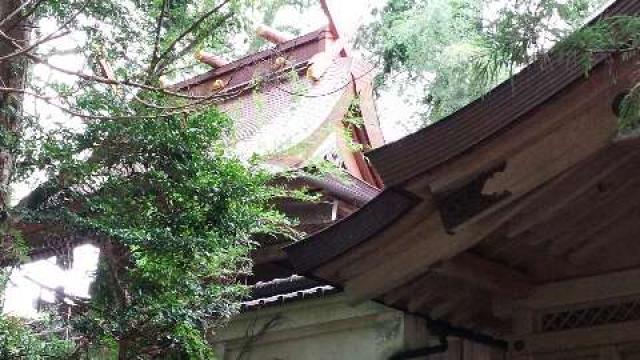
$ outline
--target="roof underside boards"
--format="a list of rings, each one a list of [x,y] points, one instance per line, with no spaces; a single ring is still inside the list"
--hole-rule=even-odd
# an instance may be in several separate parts
[[[549,56],[540,59],[497,87],[488,94],[433,125],[419,131],[400,140],[369,152],[368,156],[387,186],[397,185],[469,151],[470,149],[520,121],[524,115],[533,110],[556,95],[572,83],[584,77],[584,68],[576,61],[551,51]],[[604,11],[603,16],[633,15],[640,12],[640,1],[617,1]],[[602,66],[605,59],[600,58],[594,66]]]
[[[470,141],[464,148],[474,150],[446,159],[435,168],[425,163],[413,163],[411,180],[387,189],[362,209],[335,225],[285,249],[296,270],[343,289],[354,301],[372,299],[403,310],[470,327],[509,332],[509,315],[494,313],[495,303],[502,300],[521,301],[542,286],[559,281],[640,267],[636,238],[640,227],[640,138],[615,139],[618,122],[612,107],[615,98],[635,84],[636,61],[615,61],[595,68],[588,77],[576,77],[544,101],[478,144],[461,129],[442,135],[441,143]],[[402,149],[405,163],[422,151],[428,151],[430,142]],[[531,78],[527,94],[534,97],[548,90],[543,83]],[[634,8],[630,2],[617,2],[611,9]],[[482,126],[483,118],[474,118],[468,126]],[[496,106],[494,116],[502,116],[503,108]],[[443,128],[450,122],[456,122],[455,117],[443,120]],[[546,68],[547,73],[559,75],[556,70]]]

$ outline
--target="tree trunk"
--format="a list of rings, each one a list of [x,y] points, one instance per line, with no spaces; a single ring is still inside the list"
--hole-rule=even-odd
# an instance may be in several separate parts
[[[0,92],[0,221],[4,224],[7,220],[7,211],[9,206],[10,196],[9,186],[14,168],[14,155],[7,143],[11,139],[20,135],[23,96],[18,93]],[[25,84],[28,63],[24,57],[14,57],[0,62],[0,86],[8,88],[15,88],[22,89]],[[27,46],[31,29],[29,20],[24,18],[19,13],[4,23],[0,29],[17,43],[22,46]],[[17,10],[27,0],[0,0],[0,21],[2,21]],[[15,46],[8,40],[0,37],[0,58],[16,51]]]
[[[118,360],[128,360],[128,345],[126,341],[124,340],[120,340],[118,343]]]

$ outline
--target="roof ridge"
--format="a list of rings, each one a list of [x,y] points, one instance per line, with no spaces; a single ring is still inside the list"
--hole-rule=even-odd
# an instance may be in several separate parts
[[[285,52],[310,42],[320,40],[324,34],[332,35],[329,29],[325,26],[318,29],[277,45],[273,47],[253,53],[232,61],[225,65],[208,71],[177,83],[170,86],[171,89],[178,90],[183,90],[202,83],[217,77],[225,75],[244,67],[253,65],[274,55]],[[323,37],[327,38],[328,36]]]

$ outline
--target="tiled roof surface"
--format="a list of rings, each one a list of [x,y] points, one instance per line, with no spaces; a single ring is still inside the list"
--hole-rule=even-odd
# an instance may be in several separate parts
[[[242,304],[243,311],[248,311],[266,307],[273,306],[300,300],[320,297],[337,293],[341,290],[329,285],[324,285],[313,280],[297,275],[292,275],[291,277],[279,279],[275,279],[265,282],[259,282],[252,286],[250,300],[244,301]]]
[[[363,181],[348,174],[332,175],[334,174],[325,174],[316,176],[299,176],[294,178],[282,180],[282,184],[291,189],[306,189],[312,191],[320,191],[331,195],[339,199],[357,206],[362,206],[379,194],[380,190],[370,185]]]
[[[334,109],[355,78],[364,78],[370,73],[371,69],[349,57],[341,57],[332,50],[336,46],[331,34],[327,29],[323,28],[234,62],[173,86],[173,90],[186,91],[194,95],[211,95],[214,84],[221,82],[226,85],[218,94],[223,95],[241,89],[256,79],[270,79],[257,87],[249,88],[228,100],[218,103],[219,107],[234,119],[236,147],[239,153],[247,157],[254,153],[265,155],[279,165],[290,166],[303,166],[305,161],[314,156],[322,157],[327,150],[318,151],[323,144],[332,143],[329,139],[337,134],[331,122]],[[316,62],[314,56],[324,52],[334,60],[318,79],[313,80],[305,76],[308,68]],[[286,59],[284,67],[274,66],[276,59]]]
[[[257,87],[250,88],[217,105],[234,119],[236,147],[239,153],[247,157],[254,153],[265,155],[278,165],[290,167],[303,166],[310,158],[321,158],[332,149],[324,149],[324,145],[337,143],[329,139],[338,136],[330,120],[340,120],[332,116],[336,106],[355,78],[360,83],[372,80],[372,67],[348,57],[342,57],[332,50],[337,46],[328,29],[324,28],[243,58],[173,86],[173,90],[186,91],[194,95],[211,95],[214,84],[221,82],[225,84],[219,95],[231,93],[257,79],[270,79]],[[333,58],[333,62],[322,74],[319,79],[313,80],[306,76],[306,70],[316,62],[314,56],[323,53]],[[276,59],[286,59],[284,67],[274,66]]]
[[[329,124],[332,112],[351,81],[351,68],[354,61],[349,58],[337,58],[318,82],[311,80],[302,75],[294,74],[284,81],[266,85],[258,91],[249,92],[233,100],[221,104],[220,108],[229,114],[235,121],[236,127],[237,147],[242,154],[258,153],[263,155],[290,150],[295,146],[292,152],[300,154],[300,158],[305,158],[313,153],[327,137],[334,133],[333,124]]]

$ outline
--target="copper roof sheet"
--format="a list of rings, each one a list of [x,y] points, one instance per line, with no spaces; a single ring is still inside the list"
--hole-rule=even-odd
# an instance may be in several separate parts
[[[285,248],[290,262],[298,273],[304,274],[313,269],[331,260],[372,237],[382,231],[415,206],[420,201],[415,195],[401,190],[387,189],[362,208],[344,219],[306,239],[293,244]]]

